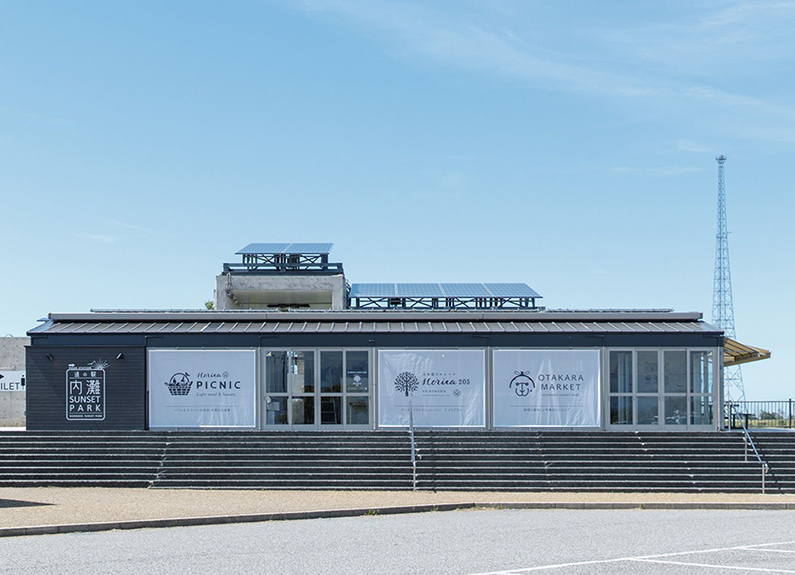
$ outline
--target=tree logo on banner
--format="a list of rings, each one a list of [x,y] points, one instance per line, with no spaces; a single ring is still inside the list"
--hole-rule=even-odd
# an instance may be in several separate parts
[[[397,377],[395,381],[395,389],[400,392],[404,392],[405,396],[407,397],[418,389],[419,381],[417,377],[412,372],[402,372]]]
[[[535,389],[535,383],[533,379],[528,376],[526,372],[522,371],[515,371],[516,376],[511,381],[509,384],[509,388],[513,388],[517,396],[523,397],[526,396]]]
[[[173,374],[168,382],[165,382],[171,395],[178,396],[187,396],[190,390],[193,382],[191,381],[188,373],[184,372],[185,373],[177,373]]]

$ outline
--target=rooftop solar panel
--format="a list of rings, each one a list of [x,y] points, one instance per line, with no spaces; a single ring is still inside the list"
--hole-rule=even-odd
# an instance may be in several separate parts
[[[333,246],[333,243],[293,243],[288,246],[286,253],[307,254],[328,254]]]
[[[351,285],[350,297],[370,297],[374,298],[385,297],[418,298],[489,298],[493,297],[502,298],[537,298],[541,296],[526,284],[518,283],[491,283],[487,284],[477,283],[447,283],[443,284],[433,283],[384,283],[378,284],[372,283],[360,283]]]
[[[239,255],[254,254],[328,254],[333,246],[333,243],[251,243],[235,253]]]
[[[445,297],[439,285],[435,283],[401,283],[396,285],[397,293],[398,297],[418,298],[435,297]]]
[[[521,297],[534,298],[541,297],[540,295],[527,285],[522,283],[489,283],[484,286],[496,297]]]
[[[392,283],[371,284],[365,283],[356,283],[351,285],[349,296],[352,298],[369,297],[397,297],[396,285]]]
[[[446,283],[440,284],[442,290],[447,297],[467,298],[490,297],[491,295],[484,285],[479,283],[457,283],[453,284]]]
[[[242,255],[249,254],[272,253],[284,253],[284,249],[290,244],[287,243],[251,243],[235,253]]]

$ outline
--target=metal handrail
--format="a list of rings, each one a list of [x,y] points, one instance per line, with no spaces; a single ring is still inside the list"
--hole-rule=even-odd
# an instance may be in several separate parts
[[[748,462],[748,445],[750,444],[755,455],[762,468],[762,494],[765,494],[766,486],[765,478],[770,469],[768,464],[762,459],[754,442],[747,428],[742,414],[737,414],[740,415],[739,420],[744,433],[745,447],[745,461]],[[730,430],[732,426],[734,403],[728,401],[727,405],[729,409],[728,416]]]
[[[414,428],[412,402],[409,400],[409,421],[411,444],[411,456],[413,475],[413,490],[417,491],[417,463]]]

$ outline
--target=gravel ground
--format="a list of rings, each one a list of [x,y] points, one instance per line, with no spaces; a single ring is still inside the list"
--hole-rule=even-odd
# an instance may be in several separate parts
[[[83,488],[0,488],[0,527],[20,527],[151,519],[163,519],[339,509],[353,509],[452,503],[586,503],[733,503],[737,504],[780,503],[795,504],[795,495],[635,493],[517,493],[493,492],[324,491],[206,490],[182,490]]]

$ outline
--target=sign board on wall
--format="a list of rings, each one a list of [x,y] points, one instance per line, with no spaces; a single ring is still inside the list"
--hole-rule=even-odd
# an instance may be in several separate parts
[[[182,428],[219,427],[252,428],[256,426],[256,351],[252,349],[240,350],[148,350],[149,427],[178,427]]]
[[[493,355],[493,422],[495,427],[600,427],[600,352],[596,350],[494,350]]]
[[[379,427],[404,427],[409,425],[409,403],[413,412],[414,425],[421,427],[485,427],[485,350],[378,350],[379,392]]]
[[[25,391],[25,371],[20,371],[0,370],[0,392],[5,391]]]
[[[108,366],[107,362],[98,359],[85,366],[77,366],[73,364],[69,364],[66,374],[66,419],[72,421],[101,421],[105,419],[106,412],[105,407],[105,370]]]

